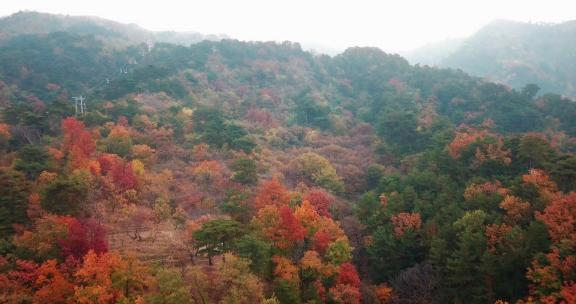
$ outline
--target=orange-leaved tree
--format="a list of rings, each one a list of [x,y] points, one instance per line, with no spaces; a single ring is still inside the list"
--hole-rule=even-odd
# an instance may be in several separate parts
[[[88,161],[96,149],[96,144],[90,132],[85,127],[84,123],[74,118],[70,117],[63,120],[61,127],[64,135],[62,149],[64,154],[68,156],[69,162],[71,169],[83,168],[87,167]]]

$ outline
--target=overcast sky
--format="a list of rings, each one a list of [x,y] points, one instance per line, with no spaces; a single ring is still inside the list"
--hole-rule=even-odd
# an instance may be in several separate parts
[[[92,15],[127,23],[135,23],[145,28],[155,30],[196,31],[206,34],[224,34],[243,40],[290,40],[340,50],[349,46],[377,46],[388,52],[395,52],[412,49],[431,42],[471,35],[483,25],[495,19],[506,19],[535,22],[558,22],[576,19],[576,3],[572,0],[476,0],[472,1],[460,0],[381,0],[377,1],[359,0],[333,1],[315,0],[288,0],[284,1],[266,0],[209,0],[203,1],[187,0],[143,0],[137,1],[115,0],[72,1],[58,0],[1,0],[0,16],[5,16],[21,10],[31,10],[72,15]]]

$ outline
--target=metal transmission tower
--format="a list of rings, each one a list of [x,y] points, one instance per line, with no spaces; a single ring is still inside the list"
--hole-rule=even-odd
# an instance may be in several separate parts
[[[154,47],[154,43],[151,39],[147,39],[146,43],[147,47],[147,52],[149,55]]]
[[[81,95],[78,97],[72,97],[75,102],[75,108],[76,115],[77,117],[80,112],[81,115],[85,115],[87,111],[86,108],[85,98]]]
[[[85,113],[87,112],[85,99],[81,96],[80,97],[80,102],[82,114],[83,115],[87,114]]]

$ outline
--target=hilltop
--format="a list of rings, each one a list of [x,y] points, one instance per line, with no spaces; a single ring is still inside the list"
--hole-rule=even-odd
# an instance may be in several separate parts
[[[135,24],[126,24],[102,18],[90,16],[74,16],[43,13],[31,11],[24,11],[0,18],[0,43],[10,38],[27,34],[47,34],[57,32],[66,32],[79,35],[93,35],[97,38],[115,46],[124,46],[133,44],[163,42],[184,45],[188,45],[205,40],[220,40],[228,37],[224,35],[206,35],[194,32],[154,31],[147,30]]]

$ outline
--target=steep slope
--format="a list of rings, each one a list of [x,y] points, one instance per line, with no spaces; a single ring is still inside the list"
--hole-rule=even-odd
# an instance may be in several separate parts
[[[163,92],[188,102],[207,105],[234,106],[233,116],[240,117],[249,109],[248,104],[259,108],[265,106],[283,121],[326,129],[335,124],[336,116],[344,110],[367,122],[377,123],[383,114],[393,111],[419,112],[430,102],[434,103],[437,111],[456,125],[463,123],[481,124],[486,119],[492,120],[499,131],[508,132],[542,131],[551,115],[562,117],[562,128],[572,136],[574,123],[559,111],[552,114],[533,99],[535,92],[530,88],[519,92],[452,70],[413,66],[400,56],[387,54],[376,48],[352,48],[335,57],[313,55],[294,43],[283,44],[226,40],[219,42],[206,41],[186,47],[168,44],[159,44],[149,50],[144,46],[135,46],[120,50],[110,50],[89,36],[78,36],[65,33],[55,33],[43,36],[19,36],[8,41],[0,49],[0,73],[4,82],[48,101],[61,93],[87,96],[100,101],[117,99],[131,93]],[[274,100],[275,109],[261,100],[262,94]],[[552,103],[564,103],[561,98],[549,97]],[[568,103],[565,109],[569,114],[572,104]]]

